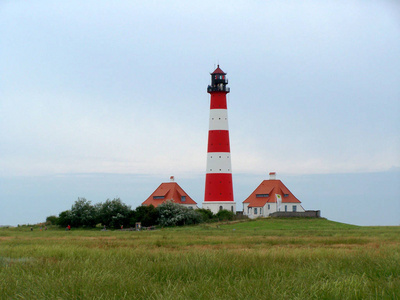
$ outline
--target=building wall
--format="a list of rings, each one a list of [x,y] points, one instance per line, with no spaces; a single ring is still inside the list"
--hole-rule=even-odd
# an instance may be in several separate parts
[[[248,216],[249,218],[266,217],[267,217],[271,214],[277,212],[277,203],[267,203],[262,207],[248,207],[249,203],[243,203],[243,214]],[[300,203],[282,203],[280,209],[280,211],[284,212],[285,210],[285,204],[287,207],[287,212],[293,212],[293,206],[296,206],[296,212],[303,212],[305,211],[303,207],[302,207]],[[256,212],[255,214],[256,210],[257,208],[257,214]]]
[[[202,204],[202,208],[204,209],[208,209],[215,214],[217,213],[222,209],[230,211],[233,211],[233,213],[236,213],[236,203],[232,201],[209,201],[207,202],[203,202]]]

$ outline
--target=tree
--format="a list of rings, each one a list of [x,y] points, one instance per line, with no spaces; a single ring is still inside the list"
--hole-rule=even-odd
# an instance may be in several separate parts
[[[59,218],[57,216],[53,215],[52,216],[48,216],[46,219],[46,225],[57,225],[59,220],[58,220]]]
[[[159,212],[159,216],[158,223],[162,226],[174,226],[187,225],[199,223],[203,220],[201,214],[194,210],[189,209],[171,201],[166,201],[158,206],[157,208]]]
[[[157,209],[152,205],[148,205],[150,206],[141,206],[137,207],[135,211],[133,211],[132,216],[130,220],[131,226],[133,225],[134,226],[136,222],[141,222],[141,225],[146,227],[154,225],[156,225],[159,217],[159,213]]]
[[[131,207],[123,203],[119,198],[116,198],[112,200],[107,199],[104,203],[98,205],[98,222],[108,227],[116,228],[120,228],[121,225],[128,226],[129,224],[129,220],[131,213]]]
[[[71,208],[71,223],[70,225],[74,227],[95,227],[98,217],[97,215],[97,211],[95,207],[91,205],[91,201],[89,201],[84,198],[78,198],[78,199],[75,203]]]
[[[72,224],[72,214],[70,210],[67,210],[60,213],[58,218],[57,225],[61,226],[62,227],[66,227],[71,224]]]

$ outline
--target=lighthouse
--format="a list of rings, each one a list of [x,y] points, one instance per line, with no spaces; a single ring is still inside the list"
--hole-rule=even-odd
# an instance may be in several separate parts
[[[228,122],[227,102],[226,95],[230,92],[230,88],[227,87],[228,81],[225,73],[220,69],[218,64],[218,66],[211,75],[211,85],[208,86],[207,91],[211,96],[207,155],[207,164],[205,186],[205,195],[203,204],[203,208],[208,209],[215,213],[223,209],[236,213],[236,205],[234,201],[233,192],[231,161]]]

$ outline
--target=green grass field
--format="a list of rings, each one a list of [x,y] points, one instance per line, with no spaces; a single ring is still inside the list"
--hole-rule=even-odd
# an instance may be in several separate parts
[[[224,224],[215,224],[137,232],[124,231],[74,230],[69,232],[53,228],[43,232],[36,229],[32,232],[26,227],[0,229],[0,299],[400,299],[400,227],[361,227],[343,224],[321,219],[263,219],[259,220]]]

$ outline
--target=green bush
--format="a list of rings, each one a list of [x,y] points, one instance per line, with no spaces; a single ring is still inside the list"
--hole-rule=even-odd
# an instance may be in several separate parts
[[[216,215],[219,220],[222,221],[233,220],[234,216],[234,213],[230,211],[226,210],[220,210]]]
[[[131,213],[131,208],[127,205],[122,202],[119,198],[111,200],[108,199],[103,203],[98,204],[97,207],[98,217],[97,222],[108,227],[115,228],[120,228],[122,224],[124,226],[129,226],[129,221]]]
[[[159,217],[159,211],[152,205],[148,205],[150,206],[140,206],[135,209],[137,210],[132,211],[130,220],[130,224],[133,228],[134,227],[136,222],[141,222],[141,225],[145,227],[156,225]]]
[[[187,208],[171,201],[166,201],[157,207],[159,213],[159,217],[158,221],[159,225],[164,226],[176,226],[197,224],[202,221],[202,215],[198,212],[192,209]]]
[[[207,222],[213,219],[214,217],[215,219],[215,215],[214,215],[211,210],[207,209],[206,209],[200,208],[202,209],[197,209],[196,212],[200,213],[202,217],[202,221],[205,222]]]
[[[46,225],[57,225],[59,221],[59,218],[57,216],[53,215],[52,216],[48,216],[46,219]]]

